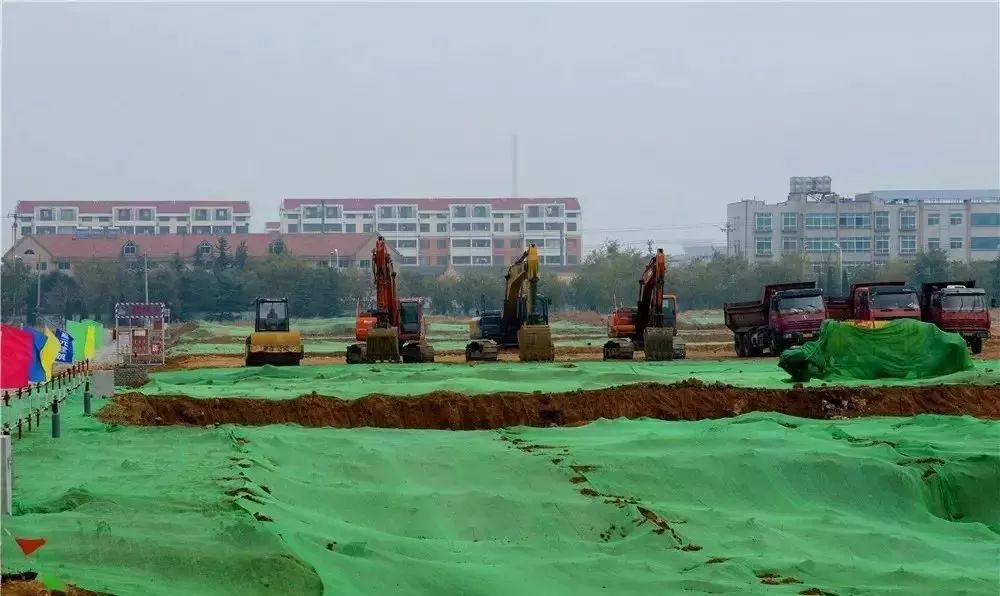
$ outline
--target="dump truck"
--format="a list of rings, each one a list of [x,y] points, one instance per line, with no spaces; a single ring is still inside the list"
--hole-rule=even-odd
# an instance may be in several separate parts
[[[426,341],[426,327],[423,315],[423,302],[419,299],[398,299],[396,288],[396,274],[388,246],[383,237],[379,236],[372,251],[372,272],[375,289],[375,303],[373,308],[357,314],[355,325],[355,338],[357,343],[348,346],[346,354],[347,364],[356,364],[370,362],[434,362],[434,349]]]
[[[735,352],[741,357],[759,356],[766,350],[776,357],[789,347],[799,345],[816,337],[827,314],[821,289],[817,288],[815,282],[795,282],[791,283],[765,285],[760,300],[724,304],[724,318],[726,326],[734,333]]]
[[[921,319],[919,301],[916,291],[901,281],[893,282],[861,282],[852,284],[849,297],[828,297],[825,301],[828,318],[843,321],[850,321],[878,326],[894,319],[906,318]]]
[[[299,331],[289,330],[288,298],[257,298],[255,302],[255,331],[247,337],[245,344],[245,366],[280,365],[299,365],[304,355],[304,348]]]
[[[990,337],[991,323],[985,289],[975,287],[975,280],[964,281],[930,282],[922,284],[920,295],[921,320],[933,324],[945,331],[959,333],[966,341],[972,353],[977,354],[981,353],[984,341]]]
[[[621,307],[614,310],[607,318],[609,340],[604,344],[603,359],[632,359],[636,349],[643,349],[646,360],[668,360],[678,357],[683,358],[685,354],[682,343],[678,351],[674,341],[676,333],[676,296],[670,301],[664,291],[664,281],[666,270],[666,255],[661,247],[650,259],[640,276],[638,300],[635,307]]]
[[[505,285],[503,306],[501,310],[487,310],[485,295],[481,311],[469,322],[470,340],[466,347],[466,361],[497,361],[501,348],[517,348],[520,361],[554,361],[554,349],[548,315],[549,300],[538,292],[539,255],[536,245],[532,243],[509,267],[504,277]]]

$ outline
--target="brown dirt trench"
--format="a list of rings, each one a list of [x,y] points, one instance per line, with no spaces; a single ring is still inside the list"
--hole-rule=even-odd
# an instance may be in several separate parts
[[[149,397],[135,392],[118,395],[98,415],[104,422],[143,426],[236,424],[248,426],[289,423],[310,427],[365,427],[464,430],[492,429],[521,425],[541,427],[584,424],[600,418],[631,418],[648,417],[669,420],[691,420],[728,417],[754,411],[778,412],[799,417],[818,418],[873,416],[909,416],[924,413],[962,415],[1000,419],[1000,386],[961,385],[926,387],[840,387],[777,389],[741,388],[690,381],[674,385],[640,384],[564,393],[501,393],[470,396],[442,391],[413,397],[370,395],[353,401],[313,394],[286,400],[261,399],[252,397],[199,399],[181,395]]]

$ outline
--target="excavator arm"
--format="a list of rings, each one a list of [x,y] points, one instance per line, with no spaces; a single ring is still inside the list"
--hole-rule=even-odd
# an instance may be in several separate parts
[[[666,270],[666,255],[662,249],[658,249],[644,269],[639,280],[639,296],[631,323],[629,337],[624,338],[611,325],[618,315],[617,309],[609,318],[609,335],[613,338],[604,345],[604,359],[632,359],[636,347],[643,347],[647,360],[664,360],[673,358],[673,328],[664,328],[663,304],[664,300],[664,281]]]
[[[375,294],[376,314],[378,318],[376,326],[380,328],[399,327],[400,319],[400,308],[396,290],[396,274],[391,256],[384,238],[379,236],[372,251],[372,271],[375,288]]]
[[[640,287],[636,321],[636,334],[641,335],[647,327],[663,327],[663,321],[664,279],[666,270],[666,257],[662,249],[657,249],[657,253],[652,257],[641,275],[639,282]]]

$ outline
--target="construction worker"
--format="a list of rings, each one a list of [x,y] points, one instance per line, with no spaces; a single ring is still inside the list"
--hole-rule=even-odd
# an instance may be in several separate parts
[[[266,316],[267,327],[271,330],[276,330],[278,327],[278,316],[273,306],[271,306],[267,315]]]

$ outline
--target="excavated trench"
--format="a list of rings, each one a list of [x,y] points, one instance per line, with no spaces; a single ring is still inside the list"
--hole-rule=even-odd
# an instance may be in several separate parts
[[[729,417],[753,411],[779,412],[799,417],[818,418],[873,416],[908,416],[925,413],[1000,418],[1000,386],[959,385],[928,387],[840,387],[777,389],[740,388],[689,381],[673,385],[639,384],[564,393],[502,393],[471,396],[440,391],[415,397],[372,395],[350,401],[312,394],[286,400],[251,398],[224,398],[198,399],[181,395],[149,397],[136,392],[118,395],[100,411],[99,418],[105,422],[143,426],[234,424],[257,425],[292,423],[310,427],[369,427],[418,429],[477,430],[523,425],[540,427],[584,424],[600,418],[631,418],[648,417],[669,420],[693,420]]]

